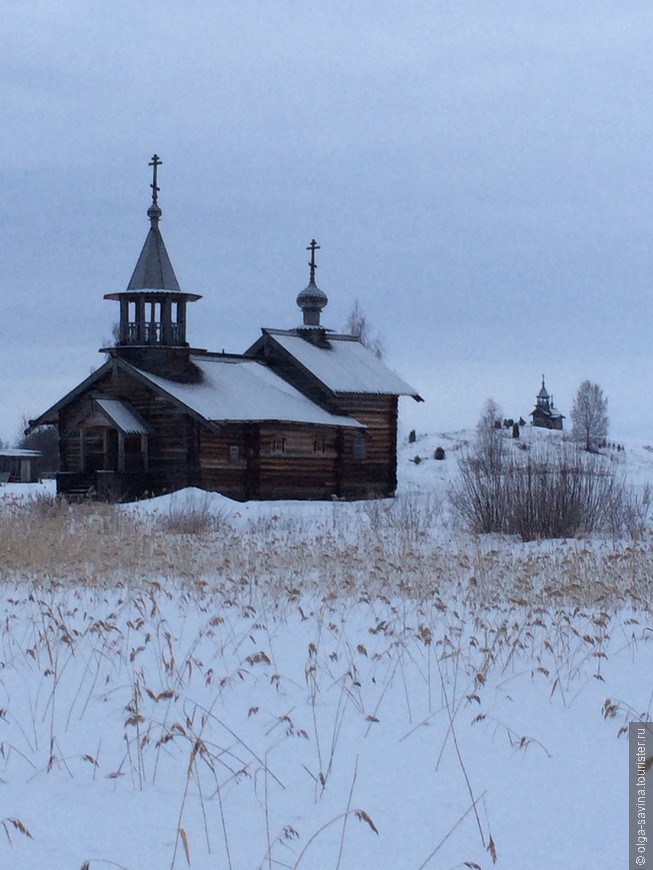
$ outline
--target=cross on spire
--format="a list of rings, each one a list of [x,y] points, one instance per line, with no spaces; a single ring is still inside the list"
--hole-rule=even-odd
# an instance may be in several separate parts
[[[312,239],[310,245],[305,249],[311,251],[311,259],[309,263],[310,269],[310,283],[315,284],[315,271],[317,267],[315,260],[315,251],[320,249],[320,246],[316,243],[315,239]]]
[[[157,172],[158,166],[162,165],[162,162],[157,154],[154,154],[148,165],[153,167],[153,183],[150,185],[152,189],[152,199],[153,205],[158,205],[158,196],[159,188],[157,185]]]

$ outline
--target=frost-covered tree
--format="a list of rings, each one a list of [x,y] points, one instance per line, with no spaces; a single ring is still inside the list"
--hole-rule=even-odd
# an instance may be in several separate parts
[[[39,473],[46,471],[59,471],[59,441],[57,428],[53,426],[42,426],[30,431],[29,435],[25,433],[29,426],[28,415],[23,415],[15,440],[14,447],[41,451],[42,455],[35,463]]]
[[[503,441],[501,429],[502,411],[500,407],[493,398],[489,398],[484,405],[476,427],[476,453],[477,459],[481,460],[487,469],[494,471],[500,470],[503,450]]]
[[[586,379],[580,386],[576,395],[571,412],[572,430],[571,435],[573,440],[583,443],[587,451],[594,450],[607,440],[609,420],[607,412],[608,401],[599,385]]]
[[[359,303],[358,299],[356,299],[348,317],[345,329],[347,333],[354,336],[380,360],[383,356],[384,350],[383,345],[379,336],[372,337],[370,325],[368,320]]]

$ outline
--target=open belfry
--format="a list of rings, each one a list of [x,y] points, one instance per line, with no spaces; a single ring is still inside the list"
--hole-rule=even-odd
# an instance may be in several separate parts
[[[181,289],[159,228],[162,212],[159,202],[158,171],[162,163],[156,154],[152,159],[152,200],[147,212],[150,227],[127,289],[108,293],[103,298],[120,303],[116,345],[101,349],[109,357],[103,365],[30,424],[32,428],[44,425],[58,426],[61,466],[57,479],[57,492],[78,497],[86,495],[108,500],[133,499],[191,486],[217,491],[235,499],[390,497],[396,489],[396,452],[398,397],[405,395],[421,401],[416,391],[352,336],[334,333],[320,322],[329,298],[316,284],[316,240],[310,242],[309,283],[296,297],[303,321],[293,329],[262,329],[260,337],[243,354],[217,353],[189,345],[189,303],[202,299],[200,295]]]

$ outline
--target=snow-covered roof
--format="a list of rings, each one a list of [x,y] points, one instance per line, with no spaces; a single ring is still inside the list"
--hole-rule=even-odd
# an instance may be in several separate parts
[[[558,409],[552,406],[548,408],[539,406],[535,406],[537,407],[530,413],[530,416],[539,415],[547,417],[551,419],[563,418],[564,420],[565,416]]]
[[[23,459],[34,458],[41,456],[43,452],[36,450],[12,448],[10,449],[0,449],[0,457],[17,458]]]
[[[137,369],[140,376],[168,394],[206,420],[218,422],[277,421],[366,428],[352,417],[334,415],[324,410],[278,376],[263,364],[253,359],[191,355],[191,361],[201,370],[202,378],[199,383],[180,383]]]
[[[328,347],[320,347],[307,341],[299,335],[267,329],[266,333],[331,391],[337,393],[368,393],[390,395],[406,395],[418,398],[418,392],[392,371],[378,358],[358,341],[349,336],[326,336]]]
[[[97,405],[110,420],[125,434],[139,434],[143,435],[148,434],[148,428],[128,406],[122,401],[118,399],[101,397],[95,400]]]

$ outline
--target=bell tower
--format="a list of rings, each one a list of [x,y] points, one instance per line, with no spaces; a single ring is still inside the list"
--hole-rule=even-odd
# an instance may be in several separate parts
[[[549,394],[546,388],[545,383],[544,375],[542,375],[542,379],[541,388],[536,397],[536,407],[547,413],[553,408],[553,396]]]
[[[148,164],[152,169],[152,202],[147,211],[150,226],[145,242],[126,290],[105,294],[104,299],[119,301],[120,313],[117,341],[113,348],[103,348],[102,351],[121,357],[135,365],[168,377],[187,380],[190,350],[186,334],[186,317],[187,303],[199,300],[200,295],[183,292],[180,287],[159,228],[162,212],[158,202],[159,187],[157,182],[158,168],[163,164],[156,153]]]

